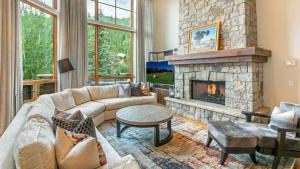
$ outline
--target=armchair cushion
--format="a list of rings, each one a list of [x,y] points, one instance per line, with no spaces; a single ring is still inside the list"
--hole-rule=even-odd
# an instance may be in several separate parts
[[[285,112],[281,111],[281,109],[277,107],[275,107],[273,111],[271,116],[271,120],[269,126],[272,125],[273,125],[284,128],[294,128],[298,125],[297,124],[298,118],[297,120],[296,112],[294,110],[290,110]]]
[[[296,104],[288,102],[281,102],[280,105],[280,107],[279,107],[282,112],[283,110],[283,112],[292,110],[296,112],[297,118],[298,119],[297,126],[298,130],[300,127],[300,105],[298,104]],[[297,134],[297,137],[300,137],[300,134]]]

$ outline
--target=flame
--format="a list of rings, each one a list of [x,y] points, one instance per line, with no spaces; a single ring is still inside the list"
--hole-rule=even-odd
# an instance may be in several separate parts
[[[215,95],[216,93],[216,88],[217,90],[216,84],[209,84],[208,87],[208,95]]]

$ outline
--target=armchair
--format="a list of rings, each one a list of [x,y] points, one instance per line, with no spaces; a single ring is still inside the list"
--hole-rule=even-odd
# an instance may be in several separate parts
[[[266,135],[264,134],[267,134],[263,132],[255,133],[253,131],[253,134],[257,135],[259,141],[257,147],[257,151],[263,154],[272,155],[274,155],[274,160],[272,165],[272,169],[277,169],[278,165],[280,161],[281,157],[287,157],[300,158],[300,139],[299,137],[293,137],[286,133],[292,132],[296,133],[296,136],[300,135],[300,122],[298,119],[298,123],[297,128],[283,128],[273,125],[269,126],[272,131]],[[300,115],[300,105],[295,104],[286,102],[281,102],[280,107],[281,110],[284,111],[295,110],[299,119]],[[250,125],[252,117],[261,117],[270,119],[271,117],[270,116],[252,112],[242,112],[246,117],[247,121]],[[268,142],[268,144],[263,144],[263,142]]]

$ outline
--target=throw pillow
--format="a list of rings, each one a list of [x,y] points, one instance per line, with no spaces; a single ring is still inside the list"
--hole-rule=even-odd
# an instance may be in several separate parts
[[[131,96],[143,96],[141,83],[132,83],[130,84],[131,88]]]
[[[120,84],[119,87],[119,97],[122,98],[130,97],[131,95],[131,88],[130,84]]]
[[[91,117],[87,117],[87,118],[81,121],[72,131],[72,132],[80,134],[84,134],[90,136],[91,136],[97,139],[96,134],[95,126],[93,122],[93,119]]]
[[[143,96],[151,96],[151,94],[149,88],[143,88],[142,91]]]
[[[52,128],[48,122],[43,119],[39,119],[33,118],[28,121],[23,127],[16,140],[14,149],[13,150],[13,155],[16,166],[16,168],[21,169],[43,169],[41,168],[48,169],[56,169],[55,146],[55,137]]]
[[[72,115],[65,112],[63,112],[58,110],[55,112],[55,116],[52,117],[53,124],[54,130],[55,131],[57,127],[58,126],[64,129],[71,131],[73,131],[80,122],[84,119],[82,114],[81,111],[78,111],[72,114]]]
[[[96,139],[83,134],[76,134],[58,127],[56,134],[55,149],[57,160],[58,165],[60,169],[71,169],[75,168],[94,169],[106,164],[106,158],[104,152],[102,148],[99,144]]]
[[[295,128],[297,124],[297,119],[296,112],[292,110],[290,111],[285,112],[281,112],[281,110],[277,107],[275,107],[272,112],[271,116],[271,120],[269,124],[269,126],[273,125],[284,128]]]

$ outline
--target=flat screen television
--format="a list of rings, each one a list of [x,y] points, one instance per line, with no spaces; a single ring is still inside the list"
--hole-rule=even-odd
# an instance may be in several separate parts
[[[169,64],[168,61],[148,61],[146,65],[147,78],[147,82],[158,84],[173,85],[174,83],[174,66]]]

